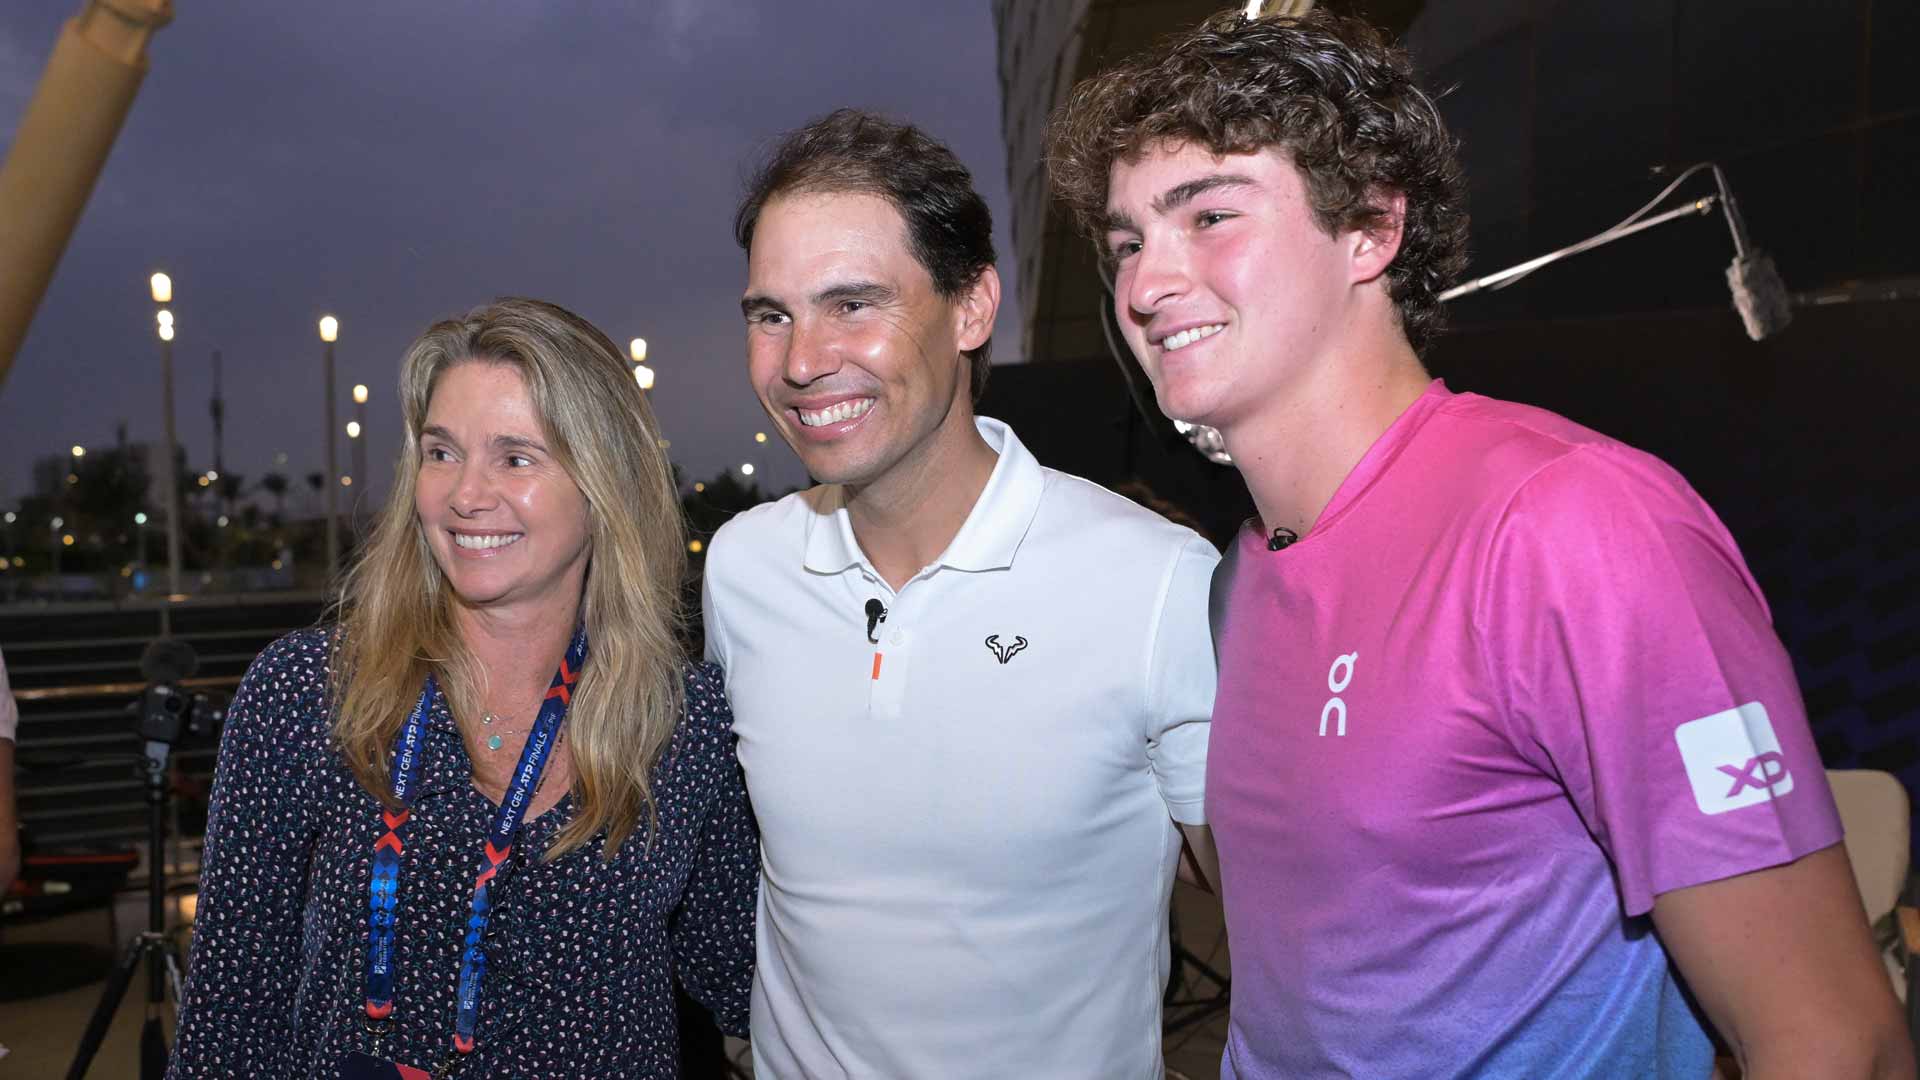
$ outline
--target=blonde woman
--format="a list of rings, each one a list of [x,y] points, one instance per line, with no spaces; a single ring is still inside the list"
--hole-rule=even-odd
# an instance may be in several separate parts
[[[730,715],[717,671],[685,664],[676,639],[685,544],[681,516],[653,418],[615,346],[589,323],[555,305],[508,298],[430,328],[408,350],[400,383],[407,430],[394,492],[365,554],[345,583],[337,625],[280,639],[252,665],[230,710],[214,786],[188,988],[170,1075],[184,1077],[677,1076],[674,978],[734,1032],[745,1028],[752,959],[758,845],[734,755]]]

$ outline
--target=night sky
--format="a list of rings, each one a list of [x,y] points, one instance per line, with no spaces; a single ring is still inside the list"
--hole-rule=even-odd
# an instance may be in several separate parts
[[[339,420],[351,418],[351,385],[369,384],[370,467],[383,494],[398,439],[397,365],[407,342],[429,323],[504,293],[547,298],[580,312],[620,343],[644,335],[658,380],[652,400],[689,482],[750,459],[776,490],[803,483],[805,474],[766,421],[747,385],[738,301],[746,266],[729,232],[746,165],[771,136],[844,104],[878,109],[917,123],[956,149],[994,210],[1005,291],[995,359],[1016,360],[1015,304],[993,30],[987,3],[794,3],[673,0],[627,5],[548,2],[293,3],[178,0],[176,18],[150,45],[151,69],[0,396],[0,507],[29,494],[31,461],[74,445],[109,446],[123,420],[133,441],[161,440],[159,357],[147,276],[163,268],[175,278],[176,417],[190,470],[212,465],[212,350],[224,354],[227,470],[256,483],[282,451],[297,494],[324,457],[318,316],[337,314]],[[8,144],[74,0],[35,0],[0,7],[0,144]],[[351,463],[341,434],[340,469]]]

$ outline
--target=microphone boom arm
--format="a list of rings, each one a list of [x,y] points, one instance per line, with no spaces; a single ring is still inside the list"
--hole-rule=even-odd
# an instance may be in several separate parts
[[[1673,209],[1624,226],[1614,228],[1557,250],[1485,276],[1469,281],[1439,293],[1438,300],[1445,302],[1491,288],[1498,288],[1550,264],[1585,252],[1677,218],[1709,214],[1720,199],[1717,195],[1708,195]]]

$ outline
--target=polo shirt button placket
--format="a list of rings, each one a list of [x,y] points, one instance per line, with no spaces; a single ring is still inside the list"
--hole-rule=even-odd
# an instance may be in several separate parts
[[[869,718],[889,721],[896,720],[902,715],[909,655],[907,648],[908,632],[902,627],[890,626],[879,634],[882,644],[876,651],[883,657],[876,667],[869,695]],[[889,624],[901,616],[896,611],[889,614]]]

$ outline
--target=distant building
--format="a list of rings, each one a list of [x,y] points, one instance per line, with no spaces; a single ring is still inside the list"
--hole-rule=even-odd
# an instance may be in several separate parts
[[[58,498],[69,486],[68,477],[74,473],[74,459],[68,454],[46,455],[36,459],[32,467],[32,489],[34,494],[50,498]]]
[[[994,0],[993,13],[998,39],[1003,128],[1012,211],[1011,229],[1020,290],[1020,354],[1034,362],[1083,359],[1107,354],[1100,324],[1105,301],[1091,247],[1051,199],[1043,161],[1046,119],[1072,86],[1106,61],[1135,52],[1174,30],[1195,24],[1226,6],[1217,0]]]
[[[78,482],[77,478],[89,460],[96,463],[104,459],[99,455],[111,455],[124,451],[127,464],[146,475],[146,503],[153,507],[162,503],[163,488],[158,473],[158,458],[153,453],[149,443],[133,442],[120,447],[96,447],[89,458],[75,458],[68,452],[45,455],[36,459],[31,467],[32,494],[58,502],[67,496],[68,490]]]

